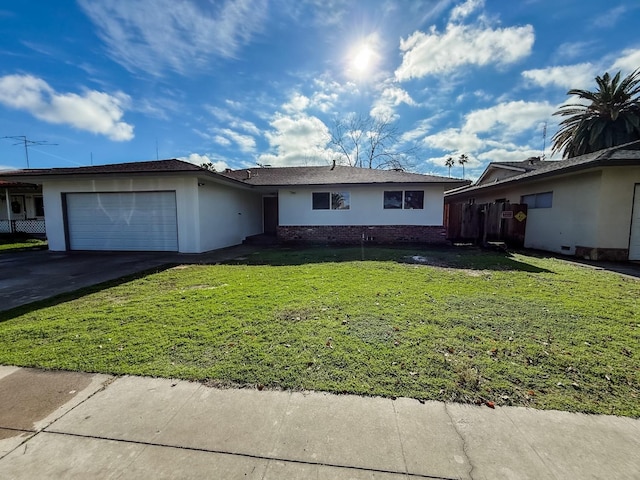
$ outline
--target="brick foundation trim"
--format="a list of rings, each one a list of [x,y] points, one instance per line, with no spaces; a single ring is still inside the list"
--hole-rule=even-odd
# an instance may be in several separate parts
[[[389,244],[394,243],[414,243],[447,244],[445,226],[383,225],[385,226],[277,226],[277,236],[279,241],[285,243],[295,243],[350,244],[360,244],[363,240],[367,243]]]
[[[598,261],[626,261],[629,257],[629,253],[628,249],[618,248],[598,248],[579,246],[575,246],[575,256],[581,258]]]

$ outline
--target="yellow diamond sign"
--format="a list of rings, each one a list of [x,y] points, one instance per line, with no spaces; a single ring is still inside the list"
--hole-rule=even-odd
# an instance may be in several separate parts
[[[516,214],[515,214],[514,218],[515,218],[520,222],[521,222],[528,216],[522,211],[521,211]]]

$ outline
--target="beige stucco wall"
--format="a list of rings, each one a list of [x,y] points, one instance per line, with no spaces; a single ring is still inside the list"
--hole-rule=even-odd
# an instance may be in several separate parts
[[[521,203],[521,196],[553,191],[552,208],[535,208],[528,211],[525,239],[525,247],[569,254],[575,253],[575,246],[590,246],[597,241],[598,203],[600,184],[600,172],[596,171],[572,176],[566,176],[553,179],[514,185],[509,188],[493,189],[487,192],[478,192],[469,196],[474,198],[476,203],[489,203],[503,198],[512,203]],[[453,202],[465,201],[457,199]]]
[[[595,248],[628,249],[629,243],[633,198],[635,184],[640,184],[640,166],[631,167],[614,167],[544,180],[505,188],[469,194],[467,198],[474,198],[476,203],[489,203],[503,198],[513,203],[520,203],[522,195],[553,191],[553,208],[530,209],[528,213],[525,241],[525,247],[569,254],[574,254],[576,246]],[[455,199],[453,203],[464,202],[464,199]]]
[[[635,184],[640,183],[640,166],[636,167],[620,167],[606,169],[603,173],[600,194],[599,216],[600,220],[597,243],[599,248],[628,248],[629,244],[634,188]]]

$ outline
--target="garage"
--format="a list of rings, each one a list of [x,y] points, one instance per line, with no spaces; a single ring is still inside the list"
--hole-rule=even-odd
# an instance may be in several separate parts
[[[140,192],[68,193],[63,194],[64,210],[66,214],[65,224],[67,232],[67,248],[71,250],[152,251],[178,251],[178,235],[175,191]]]

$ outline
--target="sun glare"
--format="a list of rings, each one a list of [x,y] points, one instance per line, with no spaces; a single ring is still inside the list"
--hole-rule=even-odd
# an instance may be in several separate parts
[[[359,48],[352,61],[353,67],[355,70],[361,73],[365,72],[370,66],[373,55],[373,51],[366,45]]]
[[[347,76],[356,81],[361,82],[365,82],[374,76],[376,70],[381,59],[379,54],[380,44],[377,34],[372,34],[366,37],[361,37],[358,42],[354,42],[345,57],[345,72]]]

